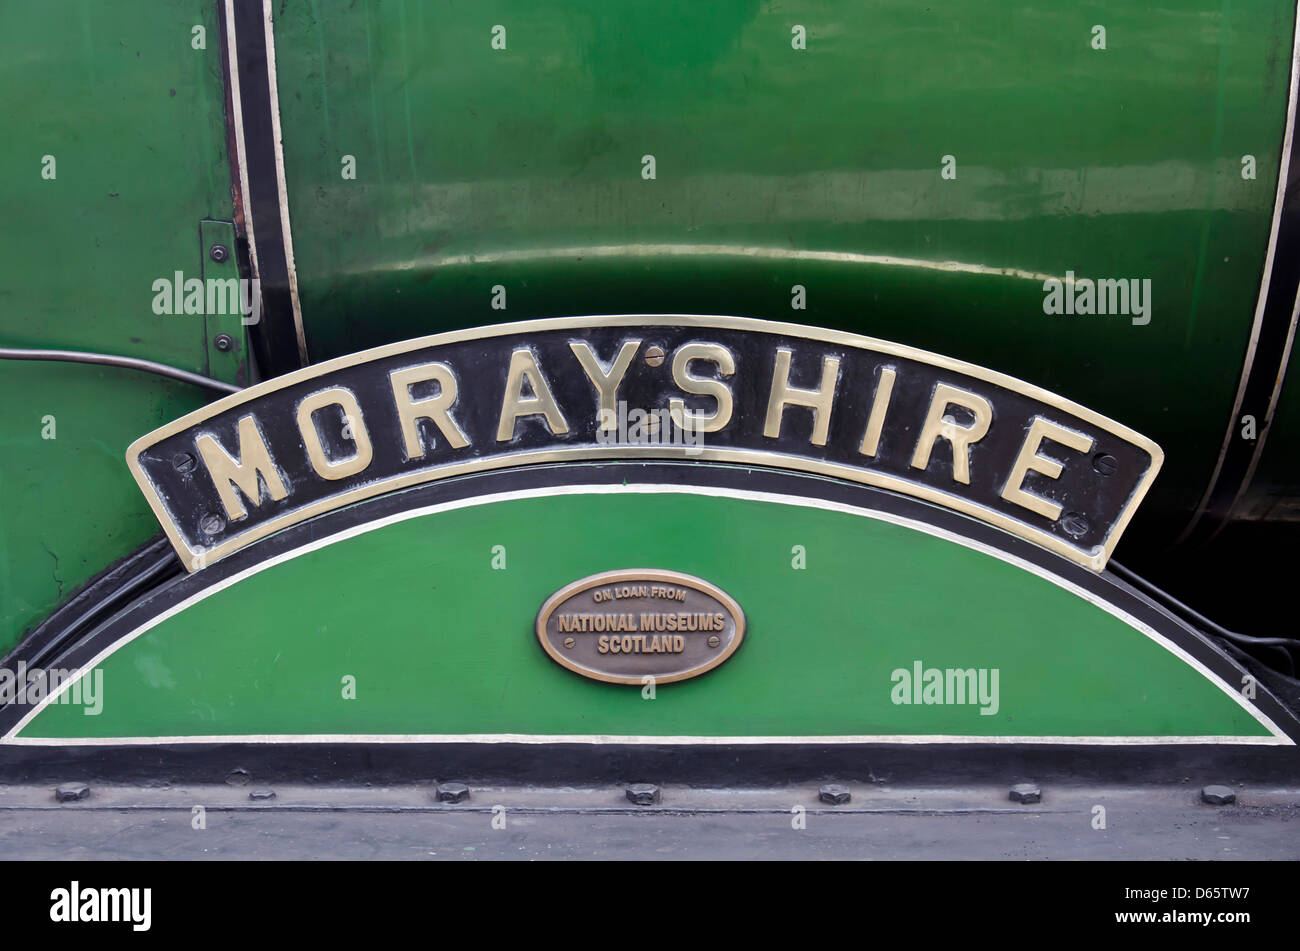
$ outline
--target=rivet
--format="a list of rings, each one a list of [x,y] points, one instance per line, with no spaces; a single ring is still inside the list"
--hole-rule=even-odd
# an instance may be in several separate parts
[[[627,800],[638,805],[651,805],[660,802],[660,791],[658,786],[654,784],[638,783],[629,785],[625,791]]]
[[[848,787],[838,784],[826,784],[819,789],[819,798],[821,802],[832,805],[842,805],[851,801],[851,792]]]
[[[219,244],[214,244],[209,251],[209,256],[214,262],[221,263],[225,262],[229,257],[229,252],[226,246]]]
[[[242,786],[246,785],[251,781],[251,777],[248,771],[242,768],[235,768],[230,770],[225,779],[227,784],[235,786]]]
[[[455,803],[463,802],[469,798],[470,792],[468,786],[462,783],[451,782],[439,784],[435,789],[435,799],[440,802]]]
[[[256,789],[249,792],[249,799],[255,801],[261,801],[272,800],[276,798],[276,793],[270,789]]]
[[[648,366],[655,367],[662,365],[665,359],[665,353],[662,347],[655,345],[651,345],[646,351],[644,359]]]
[[[1236,793],[1230,788],[1223,785],[1208,785],[1201,790],[1201,797],[1202,801],[1209,804],[1218,805],[1233,804],[1236,800]]]
[[[1021,783],[1013,786],[1010,791],[1009,795],[1009,799],[1016,802],[1028,804],[1033,803],[1037,803],[1041,801],[1041,790],[1037,785],[1030,783]]]
[[[90,787],[85,783],[71,782],[59,785],[55,791],[55,799],[60,802],[68,802],[84,800],[90,795]]]

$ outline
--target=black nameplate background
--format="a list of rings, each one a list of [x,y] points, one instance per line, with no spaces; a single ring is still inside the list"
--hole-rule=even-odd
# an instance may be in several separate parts
[[[202,410],[172,426],[191,424],[150,444],[151,435],[133,446],[142,487],[174,523],[173,537],[196,554],[259,537],[304,508],[361,489],[373,495],[386,483],[418,473],[417,482],[439,478],[450,465],[479,460],[502,466],[541,460],[510,458],[524,452],[589,449],[602,458],[647,458],[648,449],[599,441],[599,394],[569,346],[572,340],[586,341],[607,368],[628,339],[641,342],[616,394],[631,409],[666,410],[672,398],[684,399],[688,410],[715,412],[714,398],[684,394],[672,380],[673,353],[684,343],[724,345],[735,359],[735,373],[722,379],[733,392],[734,410],[725,429],[700,435],[703,454],[666,440],[650,455],[709,463],[728,462],[727,450],[766,456],[733,461],[835,474],[819,467],[827,463],[904,480],[908,486],[887,486],[945,504],[928,490],[967,501],[1066,543],[1081,559],[1098,549],[1139,492],[1154,461],[1151,452],[1072,412],[1062,401],[1030,396],[975,375],[907,357],[791,333],[709,326],[566,326],[423,346],[395,354],[358,353],[349,364],[242,399],[242,403],[220,411]],[[248,514],[209,535],[201,526],[205,516],[225,513],[203,461],[184,472],[173,463],[180,453],[196,456],[195,437],[208,432],[234,456],[239,452],[238,421],[251,413],[257,420],[288,491],[287,499],[244,503]],[[368,468],[350,477],[329,481],[313,471],[295,421],[299,400],[335,385],[347,388],[356,396],[374,452]],[[432,361],[449,364],[458,380],[458,398],[450,412],[471,443],[453,450],[430,419],[418,421],[427,449],[424,457],[408,461],[388,373]],[[970,485],[954,480],[951,445],[940,437],[924,472],[909,465],[937,383],[944,383],[982,396],[994,409],[988,434],[970,446]],[[1000,495],[1035,415],[1093,438],[1087,455],[1045,439],[1038,452],[1066,464],[1058,480],[1030,470],[1021,487],[1062,505],[1062,518],[1052,521]],[[839,357],[840,367],[826,446],[812,444],[813,411],[787,404],[779,438],[765,437],[764,428],[778,347],[793,350],[788,385],[809,391],[820,385],[823,356]],[[496,441],[512,350],[530,348],[570,429],[554,435],[541,415],[519,418],[511,441]],[[897,375],[876,456],[866,457],[859,450],[883,367],[892,367]],[[330,406],[315,415],[329,458],[345,459],[356,450],[343,436],[342,410]],[[714,363],[696,360],[690,370],[699,377],[716,374]],[[662,363],[651,367],[644,357],[652,345],[665,351]],[[411,389],[414,400],[433,395],[436,384]],[[972,420],[959,406],[948,412],[963,427]]]

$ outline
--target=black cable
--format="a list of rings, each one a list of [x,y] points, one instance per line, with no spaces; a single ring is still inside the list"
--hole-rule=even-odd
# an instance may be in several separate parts
[[[237,393],[242,389],[238,386],[163,364],[137,358],[111,355],[91,352],[0,347],[0,358],[5,359],[72,362],[112,366],[156,374],[212,390],[228,393]]]
[[[1293,676],[1295,672],[1295,665],[1289,649],[1300,648],[1300,640],[1286,637],[1260,637],[1234,632],[1214,622],[1146,579],[1112,559],[1107,565],[1127,581],[1135,585],[1211,632],[1237,644],[1277,648],[1287,657]]]

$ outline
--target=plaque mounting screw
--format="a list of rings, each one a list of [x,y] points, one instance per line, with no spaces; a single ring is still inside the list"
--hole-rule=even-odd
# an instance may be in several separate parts
[[[1109,454],[1101,453],[1095,456],[1093,460],[1093,468],[1099,473],[1103,475],[1112,475],[1117,471],[1118,463],[1115,457]]]
[[[662,365],[665,358],[665,353],[662,347],[655,345],[651,345],[646,351],[644,359],[648,366],[655,367]]]
[[[229,257],[229,252],[226,246],[219,244],[214,244],[209,251],[209,256],[214,262],[221,263],[225,262]]]
[[[1061,521],[1062,526],[1067,533],[1074,537],[1080,537],[1088,531],[1089,525],[1088,519],[1082,513],[1074,512],[1064,514]]]
[[[566,637],[563,643],[566,648],[573,648],[576,644],[576,639],[572,637]]]
[[[187,473],[193,470],[196,462],[195,457],[191,454],[187,452],[182,452],[176,454],[173,458],[173,465],[176,470],[183,473]]]
[[[720,639],[717,635],[713,635],[708,638],[707,642],[709,647],[713,648],[717,648],[720,644]]]
[[[215,514],[208,514],[203,517],[200,522],[200,527],[207,535],[214,535],[221,531],[225,524],[224,520]]]

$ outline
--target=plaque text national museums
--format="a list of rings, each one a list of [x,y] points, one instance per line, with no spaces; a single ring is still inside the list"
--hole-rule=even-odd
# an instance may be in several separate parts
[[[745,617],[739,605],[722,590],[702,579],[674,571],[629,569],[599,573],[572,583],[551,596],[540,609],[535,628],[543,649],[559,664],[588,678],[620,684],[670,683],[698,676],[718,666],[737,650],[745,634]]]

